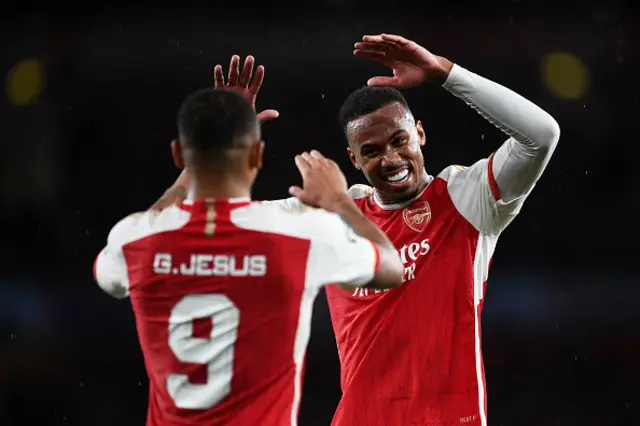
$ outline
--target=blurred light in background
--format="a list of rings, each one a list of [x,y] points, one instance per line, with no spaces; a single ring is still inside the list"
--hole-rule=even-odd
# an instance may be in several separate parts
[[[34,102],[42,92],[44,88],[44,66],[38,59],[29,58],[21,61],[14,65],[9,71],[6,77],[5,88],[9,102],[12,104],[21,106],[30,104]]]
[[[589,82],[589,72],[587,68],[580,58],[573,54],[566,52],[554,52],[544,57],[542,64],[542,78],[545,85],[554,95],[566,100],[577,100],[583,97],[587,93]]]

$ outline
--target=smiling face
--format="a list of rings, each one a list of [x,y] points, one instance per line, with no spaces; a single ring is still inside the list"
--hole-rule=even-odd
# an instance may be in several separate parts
[[[380,201],[386,204],[403,202],[415,197],[428,184],[421,147],[425,145],[425,134],[421,123],[415,121],[411,113],[399,103],[395,102],[382,107],[371,113],[357,118],[349,122],[346,127],[346,132],[349,143],[348,153],[354,166],[362,171],[369,182],[377,191]]]

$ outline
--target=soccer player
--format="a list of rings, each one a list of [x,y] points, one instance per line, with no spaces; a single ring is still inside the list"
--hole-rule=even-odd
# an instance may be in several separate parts
[[[380,76],[369,79],[368,86],[354,91],[343,104],[339,117],[349,144],[348,153],[354,166],[362,171],[371,186],[355,185],[349,191],[364,214],[378,224],[393,241],[405,266],[403,285],[390,291],[366,289],[347,290],[328,287],[326,291],[341,362],[341,383],[343,394],[333,420],[333,426],[369,425],[483,426],[487,425],[485,378],[482,358],[480,318],[490,263],[499,236],[518,213],[552,156],[560,135],[559,126],[549,114],[513,91],[469,71],[403,37],[383,34],[365,37],[355,45],[354,56],[380,61],[393,71],[393,76]],[[494,153],[468,167],[449,166],[434,177],[426,172],[421,148],[425,142],[425,132],[420,121],[415,119],[399,89],[407,89],[427,82],[435,82],[457,97],[509,137]],[[292,205],[299,201],[290,199],[282,202]]]
[[[326,209],[306,208],[291,213],[278,204],[251,203],[251,188],[262,163],[263,146],[258,121],[252,107],[241,95],[227,90],[207,89],[193,94],[184,101],[178,113],[179,140],[172,143],[172,152],[176,165],[187,169],[189,197],[182,203],[157,211],[151,210],[126,217],[114,226],[95,262],[95,279],[102,289],[116,298],[130,297],[150,384],[147,426],[296,425],[300,398],[303,360],[309,336],[313,300],[322,285],[341,282],[345,288],[385,288],[400,285],[403,269],[397,251],[382,231],[367,219],[349,196],[344,176],[335,163],[316,152],[299,154],[295,160],[304,180],[303,188],[293,187],[290,192],[308,204]]]

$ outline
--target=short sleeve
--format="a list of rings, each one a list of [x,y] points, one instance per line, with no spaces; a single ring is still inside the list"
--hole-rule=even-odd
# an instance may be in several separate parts
[[[356,234],[338,215],[322,211],[317,211],[318,221],[314,224],[323,232],[315,232],[310,241],[310,246],[307,265],[307,287],[317,287],[330,284],[341,284],[354,287],[358,287],[368,284],[374,277],[379,264],[379,255],[377,247],[370,241]]]
[[[111,230],[107,239],[107,244],[100,252],[96,258],[94,264],[94,276],[97,283],[102,290],[114,297],[120,299],[128,297],[129,293],[129,286],[128,271],[125,257],[122,248],[123,242],[126,241],[126,236],[133,223],[136,219],[136,215],[132,215],[118,222]]]
[[[505,203],[501,198],[500,191],[496,183],[493,164],[494,156],[483,159],[469,167],[451,166],[444,170],[441,175],[447,182],[447,189],[455,207],[476,229],[488,235],[499,235],[512,221],[519,212],[526,196]]]
[[[262,201],[262,203],[270,205],[277,206],[288,212],[300,213],[308,209],[308,206],[304,205],[298,198],[294,197],[289,197],[289,198],[274,200]]]

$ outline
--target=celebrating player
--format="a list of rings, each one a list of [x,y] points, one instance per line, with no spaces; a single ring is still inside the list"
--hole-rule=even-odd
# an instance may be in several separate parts
[[[362,172],[372,187],[357,185],[349,190],[363,212],[383,229],[397,247],[405,267],[403,286],[389,291],[358,289],[350,291],[328,287],[326,291],[341,360],[341,380],[343,395],[333,420],[333,426],[369,425],[485,426],[487,421],[484,371],[481,350],[480,318],[489,266],[499,236],[517,214],[552,156],[560,135],[559,126],[549,114],[514,92],[467,70],[403,37],[382,34],[365,37],[355,45],[354,56],[376,60],[389,67],[394,75],[370,78],[367,86],[352,93],[341,107],[340,120],[349,144],[348,153],[353,165]],[[426,173],[421,149],[425,142],[425,133],[420,121],[415,119],[398,89],[407,89],[426,82],[437,82],[510,137],[494,153],[469,167],[450,166],[434,177]],[[292,199],[282,202],[292,205]]]
[[[206,89],[186,98],[178,113],[179,140],[172,143],[172,152],[176,165],[187,170],[189,197],[182,203],[157,211],[151,210],[126,217],[111,230],[106,247],[97,255],[94,274],[100,288],[119,299],[130,295],[150,384],[147,426],[296,425],[301,391],[301,371],[310,329],[312,304],[320,286],[330,283],[342,283],[345,287],[384,288],[400,285],[403,270],[397,251],[382,231],[364,216],[348,194],[345,178],[337,165],[317,152],[300,154],[295,160],[303,178],[303,188],[293,187],[290,191],[307,204],[326,209],[305,208],[293,214],[276,204],[251,203],[251,188],[262,163],[263,148],[257,118],[250,104],[239,94],[226,90]]]

